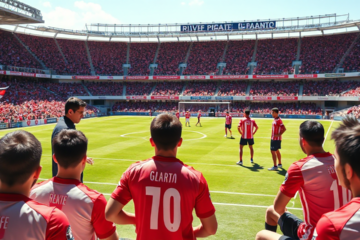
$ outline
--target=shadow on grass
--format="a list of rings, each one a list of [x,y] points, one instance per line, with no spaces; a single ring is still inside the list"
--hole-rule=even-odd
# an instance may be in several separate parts
[[[245,165],[239,166],[247,169],[248,169],[254,172],[259,172],[259,170],[263,170],[264,168],[265,167],[258,165],[260,164],[254,163],[251,167],[249,166],[243,166]]]
[[[225,138],[234,140],[236,138],[234,137],[227,137]]]
[[[288,171],[282,168],[280,169],[282,170],[277,171],[277,174],[284,176],[285,176],[287,172]]]

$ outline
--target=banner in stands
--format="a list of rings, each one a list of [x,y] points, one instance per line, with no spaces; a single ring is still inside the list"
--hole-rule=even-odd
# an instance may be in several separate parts
[[[57,122],[57,118],[49,118],[44,120],[47,120],[43,123],[47,124],[52,123],[56,123]]]
[[[101,78],[98,76],[72,76],[72,79],[83,80],[97,80]]]
[[[185,80],[186,79],[206,79],[206,76],[183,76]]]
[[[285,79],[289,78],[289,75],[253,75],[253,78],[256,79]]]
[[[325,77],[328,78],[345,77],[347,75],[344,73],[325,73]]]
[[[179,100],[179,96],[151,96],[151,99],[156,100],[163,100],[161,99],[166,100]]]
[[[209,79],[247,79],[250,77],[247,75],[214,75],[209,77],[211,78]]]
[[[126,99],[147,99],[147,97],[145,96],[126,96]]]
[[[8,125],[7,123],[0,123],[0,129],[5,129],[9,126]]]
[[[190,97],[191,100],[211,100],[211,96],[193,96],[195,97]]]
[[[13,128],[17,128],[22,127],[22,122],[15,122],[11,123],[12,124],[8,127]]]
[[[296,74],[295,73],[294,78],[300,78],[305,79],[312,78],[316,78],[319,76],[316,74]]]
[[[233,97],[231,96],[219,96],[214,98],[217,100],[233,100]]]
[[[180,76],[153,76],[153,78],[152,76],[153,80],[173,80],[173,79],[175,80],[180,79]]]
[[[256,96],[252,97],[246,97],[246,100],[272,100],[272,97],[264,96]]]
[[[23,121],[22,123],[22,127],[33,126],[39,125],[43,125],[44,123],[44,119],[34,119],[36,120],[31,120]]]
[[[224,23],[202,24],[181,25],[181,32],[202,32],[221,31],[231,31],[238,30],[236,31],[245,30],[252,30],[275,29],[276,27],[276,21],[262,21],[260,22],[250,22],[228,23]]]
[[[6,73],[6,71],[2,70],[0,70],[0,74],[5,75]]]
[[[298,97],[292,96],[278,96],[277,99],[278,100],[290,101],[291,100],[298,100]]]
[[[127,76],[125,77],[124,78],[124,79],[129,80],[147,80],[150,78],[147,76]]]

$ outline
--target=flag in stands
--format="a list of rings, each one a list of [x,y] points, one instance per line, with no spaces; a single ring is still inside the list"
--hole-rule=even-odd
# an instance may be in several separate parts
[[[4,87],[6,88],[0,88],[0,99],[5,95],[6,91],[8,88],[9,87]]]

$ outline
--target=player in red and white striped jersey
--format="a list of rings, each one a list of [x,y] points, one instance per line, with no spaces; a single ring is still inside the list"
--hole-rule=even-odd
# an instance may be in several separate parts
[[[186,126],[190,127],[190,119],[191,115],[189,111],[186,111],[185,116],[185,121],[186,119],[185,123],[185,127]]]
[[[199,123],[201,128],[202,126],[200,121],[202,114],[201,113],[201,109],[200,111],[199,109],[197,117],[198,119],[198,121],[196,125],[195,125],[196,127]]]
[[[289,168],[279,192],[275,198],[274,205],[269,207],[266,212],[266,216],[265,229],[275,232],[274,234],[267,231],[258,232],[257,239],[281,239],[275,234],[278,223],[284,235],[294,239],[311,239],[316,225],[322,215],[326,213],[334,210],[346,204],[351,198],[351,193],[339,185],[334,168],[334,155],[324,151],[322,146],[324,139],[324,128],[319,122],[313,121],[306,121],[300,125],[299,138],[300,136],[300,145],[307,157],[299,161],[292,164]],[[299,193],[303,209],[304,221],[299,219],[294,215],[286,211],[286,206],[295,195],[297,191]]]
[[[178,111],[177,109],[176,116],[179,120],[180,116],[179,109]]]
[[[136,224],[137,240],[157,240],[161,239],[182,240],[194,240],[200,237],[205,237],[215,234],[217,229],[217,223],[215,215],[215,209],[211,201],[207,183],[201,172],[197,171],[193,168],[185,164],[176,158],[177,150],[181,145],[182,141],[181,135],[182,125],[175,116],[168,114],[160,114],[151,122],[151,136],[150,143],[155,149],[155,156],[146,160],[132,164],[123,174],[119,183],[107,205],[106,212],[106,218],[118,224]],[[135,206],[135,215],[123,211],[123,207],[132,199]],[[197,217],[200,218],[201,225],[195,227],[192,226],[194,208]]]
[[[41,170],[40,162],[42,151],[40,142],[30,133],[23,131],[16,131],[6,134],[0,141],[0,239],[13,240],[33,239],[40,240],[74,240],[72,234],[68,219],[62,211],[54,207],[48,207],[33,200],[28,197],[31,188],[36,182],[39,177]]]
[[[251,119],[250,116],[250,110],[245,110],[244,114],[245,118],[240,120],[238,127],[238,130],[241,136],[240,143],[240,154],[239,152],[240,159],[238,163],[237,161],[238,166],[243,164],[242,158],[243,154],[243,146],[249,144],[250,153],[251,157],[251,163],[253,163],[254,149],[253,151],[254,139],[254,134],[257,132],[258,128],[257,124],[256,124],[255,120]]]
[[[105,209],[107,202],[104,196],[100,193],[89,188],[80,182],[81,175],[86,165],[86,156],[88,141],[82,132],[68,129],[64,129],[53,139],[53,148],[54,152],[53,159],[58,165],[58,173],[56,177],[38,184],[34,186],[29,196],[36,201],[49,206],[54,206],[62,210],[67,216],[72,227],[73,234],[75,239],[93,240],[97,239],[116,240],[118,239],[115,225],[105,219]]]
[[[349,240],[360,239],[360,167],[359,163],[360,149],[360,123],[354,118],[348,118],[343,121],[339,128],[332,133],[332,138],[335,142],[336,147],[335,154],[335,168],[339,184],[345,188],[350,189],[354,198],[346,205],[332,212],[324,214],[316,225],[316,230],[314,234],[313,240],[326,240],[330,239],[335,240]]]
[[[223,137],[227,137],[227,131],[228,129],[231,135],[231,138],[233,138],[232,131],[231,132],[232,120],[232,116],[228,113],[230,112],[226,112],[225,121],[225,136]]]
[[[273,108],[272,111],[272,115],[274,119],[272,125],[271,145],[270,147],[274,166],[268,169],[268,170],[272,171],[276,171],[279,169],[277,168],[282,168],[281,158],[281,154],[279,149],[281,149],[282,134],[286,131],[286,129],[280,117],[279,116],[279,111],[277,108]],[[278,165],[277,163],[278,160]]]

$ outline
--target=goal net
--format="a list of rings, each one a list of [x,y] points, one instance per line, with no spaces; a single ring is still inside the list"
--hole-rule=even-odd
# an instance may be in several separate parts
[[[200,109],[201,111],[203,116],[216,116],[216,113],[230,111],[230,102],[179,102],[178,105],[178,109],[182,117],[184,113],[184,112],[189,111],[193,116],[193,114],[197,114]]]

